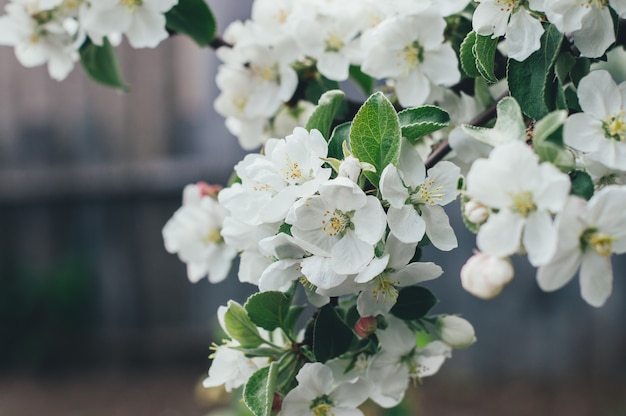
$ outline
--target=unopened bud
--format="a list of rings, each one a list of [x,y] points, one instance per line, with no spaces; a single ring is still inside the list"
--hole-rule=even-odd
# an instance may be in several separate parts
[[[277,393],[274,393],[272,405],[272,413],[278,413],[282,408],[283,397]]]
[[[217,195],[222,188],[222,186],[217,184],[209,184],[205,182],[201,181],[196,183],[196,185],[198,188],[202,196],[208,196],[214,198],[218,197],[217,196]]]
[[[439,328],[441,340],[450,346],[457,349],[467,348],[475,342],[476,342],[475,332],[473,326],[466,320],[460,317],[452,315],[441,316],[439,320]]]
[[[464,209],[464,214],[467,219],[471,222],[475,224],[481,224],[487,219],[489,215],[489,211],[487,207],[478,202],[474,200],[470,200],[465,204]]]
[[[361,166],[361,162],[356,158],[350,155],[345,158],[340,165],[339,169],[338,176],[343,177],[347,177],[354,182],[357,182],[362,170]]]
[[[508,260],[482,253],[478,253],[470,257],[460,271],[461,282],[464,289],[470,293],[482,299],[490,299],[498,295],[502,290],[505,285],[511,281],[514,275],[513,268]]]
[[[354,326],[354,329],[356,333],[360,338],[364,339],[368,338],[371,334],[375,333],[378,327],[376,317],[372,316],[362,317],[358,320]]]

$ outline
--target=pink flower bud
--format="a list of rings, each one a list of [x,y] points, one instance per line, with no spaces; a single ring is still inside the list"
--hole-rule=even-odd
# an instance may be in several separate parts
[[[464,214],[467,219],[471,222],[475,224],[480,224],[484,222],[489,216],[489,211],[487,207],[478,202],[474,200],[470,200],[465,204],[464,209]]]
[[[362,317],[358,320],[354,326],[355,331],[360,338],[364,339],[368,338],[371,334],[375,333],[378,326],[377,323],[376,317],[372,316]]]
[[[205,182],[201,181],[196,183],[196,185],[199,189],[201,195],[204,196],[208,196],[214,198],[216,198],[219,192],[222,188],[222,186],[217,184],[208,184]]]
[[[514,275],[514,271],[508,259],[501,258],[482,253],[478,253],[470,257],[462,268],[460,273],[462,285],[466,291],[482,299],[489,299],[498,295],[502,290],[505,285],[511,281]]]

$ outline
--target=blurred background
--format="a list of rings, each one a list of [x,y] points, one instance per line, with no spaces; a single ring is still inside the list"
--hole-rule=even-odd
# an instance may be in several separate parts
[[[0,48],[0,416],[61,415],[162,415],[206,415],[218,408],[220,398],[198,386],[207,370],[217,307],[231,298],[243,302],[254,287],[238,283],[234,274],[224,282],[212,286],[205,280],[193,285],[187,281],[184,265],[162,248],[161,228],[179,206],[184,185],[198,180],[224,184],[243,152],[213,109],[217,60],[213,51],[200,49],[187,38],[175,36],[153,50],[132,50],[124,45],[119,50],[123,70],[132,92],[123,95],[90,82],[78,66],[62,84],[50,79],[45,68],[23,69],[8,46]],[[434,313],[460,313],[474,324],[479,343],[454,355],[438,374],[412,389],[406,409],[391,414],[452,416],[493,415],[626,416],[626,259],[615,258],[615,291],[603,309],[593,309],[580,299],[577,281],[557,293],[543,294],[534,282],[534,272],[523,259],[516,259],[516,278],[495,301],[482,301],[464,292],[458,279],[459,269],[474,249],[474,237],[461,226],[458,205],[448,209],[461,246],[450,254],[426,249],[424,259],[437,262],[447,272],[429,286],[441,300]],[[228,22],[249,17],[251,0],[209,1],[223,30]]]

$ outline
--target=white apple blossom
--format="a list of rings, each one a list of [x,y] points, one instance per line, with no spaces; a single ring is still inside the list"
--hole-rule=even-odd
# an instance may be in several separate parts
[[[461,269],[460,274],[461,282],[464,289],[470,293],[482,299],[490,299],[497,296],[502,290],[514,277],[514,270],[509,260],[483,253],[477,253],[469,258]]]
[[[550,262],[538,269],[537,280],[541,289],[547,291],[557,290],[569,282],[580,267],[580,288],[582,298],[592,306],[599,307],[603,305],[611,294],[613,275],[611,261],[611,253],[626,253],[626,188],[622,186],[607,186],[596,193],[588,202],[576,197],[570,197],[564,210],[557,218],[559,237],[557,250]]]
[[[403,398],[410,381],[433,375],[437,372],[446,359],[450,357],[452,348],[443,342],[439,341],[433,341],[422,347],[418,347],[415,333],[407,327],[403,321],[392,316],[387,316],[388,328],[384,330],[379,329],[376,333],[382,349],[371,359],[370,364],[366,372],[366,378],[371,384],[370,398],[382,407],[388,408],[397,405]]]
[[[390,203],[387,220],[392,234],[405,243],[419,242],[425,233],[436,248],[447,251],[457,247],[457,241],[446,214],[442,207],[456,199],[458,194],[457,185],[460,176],[460,169],[452,163],[446,161],[440,162],[426,172],[425,166],[419,155],[408,140],[403,139],[397,168],[390,164],[382,171],[380,186],[382,197]]]
[[[439,15],[432,13],[422,13],[418,15],[403,15],[388,19],[369,32],[362,39],[364,56],[361,68],[365,73],[377,78],[389,78],[394,80],[398,100],[403,107],[418,106],[424,103],[429,96],[431,85],[448,86],[456,84],[460,79],[457,57],[449,43],[444,43],[443,33],[446,26],[445,20]]]
[[[533,17],[528,9],[518,0],[477,0],[480,2],[475,11],[472,18],[473,29],[478,35],[496,37],[505,36],[507,40],[507,51],[510,58],[520,61],[524,60],[541,47],[540,39],[544,31],[540,21]]]
[[[407,244],[402,242],[390,234],[386,242],[384,254],[381,258],[376,257],[371,261],[367,268],[356,276],[355,282],[361,284],[361,292],[357,300],[357,309],[361,317],[381,315],[386,315],[396,302],[399,293],[396,287],[403,287],[410,286],[439,277],[444,271],[437,265],[430,262],[410,262],[415,254],[417,243]]]
[[[345,278],[340,281],[335,280],[334,274],[343,275],[358,273],[364,270],[374,256],[374,247],[382,237],[386,227],[385,213],[378,199],[372,196],[368,196],[349,178],[339,177],[319,186],[319,194],[302,199],[293,212],[293,217],[286,220],[292,225],[291,232],[300,246],[316,256],[303,263],[303,272],[312,283],[324,289],[328,289],[341,283]]]
[[[225,243],[220,233],[224,219],[226,215],[226,211],[213,197],[206,194],[206,184],[186,185],[183,195],[183,204],[163,228],[162,232],[166,250],[170,253],[177,253],[180,259],[187,264],[187,274],[190,281],[195,283],[206,275],[211,283],[216,283],[225,279],[230,271],[232,261],[236,255],[236,250]]]
[[[603,55],[608,47],[615,41],[615,36],[610,9],[612,7],[621,18],[626,17],[626,3],[622,0],[596,0],[584,2],[576,0],[544,0],[544,11],[550,22],[556,26],[562,33],[571,33],[575,45],[580,51],[582,56],[595,58]]]
[[[626,171],[626,82],[617,86],[608,72],[604,70],[593,71],[582,79],[578,86],[579,104],[584,112],[571,115],[565,122],[563,134],[564,143],[585,154],[586,158],[596,161],[612,169]]]
[[[368,397],[368,390],[365,382],[361,380],[353,382],[348,381],[337,383],[330,368],[323,363],[306,363],[295,376],[299,384],[285,396],[282,403],[281,416],[309,415],[314,416],[364,416],[358,408]]]
[[[491,214],[478,231],[477,244],[480,250],[488,254],[500,257],[505,257],[515,253],[523,246],[528,254],[529,262],[536,266],[547,263],[556,249],[556,231],[551,215],[562,210],[570,189],[570,178],[548,163],[539,163],[537,155],[526,145],[518,140],[494,148],[488,159],[480,159],[475,162],[467,176],[467,194],[477,201],[498,211]]]
[[[28,1],[8,3],[5,7],[7,14],[0,17],[0,45],[13,46],[18,60],[24,67],[33,67],[46,64],[49,73],[52,78],[59,81],[65,79],[78,59],[78,49],[86,37],[77,22],[73,17],[63,15],[48,7],[55,6],[56,2],[47,2],[41,3]]]
[[[153,48],[169,36],[165,27],[166,21],[164,14],[177,4],[179,0],[92,0],[82,3],[79,13],[79,21],[94,43],[101,44],[103,38],[113,33],[121,33],[125,34],[131,46],[135,48]]]

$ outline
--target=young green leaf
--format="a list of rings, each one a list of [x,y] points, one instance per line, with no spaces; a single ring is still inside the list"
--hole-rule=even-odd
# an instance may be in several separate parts
[[[428,312],[438,301],[436,297],[426,288],[419,286],[409,286],[400,290],[396,304],[391,308],[391,314],[401,319],[408,320],[414,320],[424,317]]]
[[[269,366],[257,370],[248,380],[244,387],[243,394],[243,401],[254,416],[271,416],[272,407],[276,385],[276,379],[278,375],[278,363],[272,362]]]
[[[438,107],[430,105],[420,106],[422,107],[409,108],[401,111],[398,115],[402,133],[402,136],[406,138],[413,143],[419,138],[432,133],[449,125],[450,118],[448,113],[442,109]]]
[[[328,146],[328,157],[334,158],[340,160],[344,160],[343,149],[343,143],[347,141],[349,142],[349,136],[352,122],[346,122],[335,127],[331,135]]]
[[[310,131],[310,130],[315,129],[319,130],[323,137],[328,141],[330,140],[330,130],[336,114],[345,96],[344,92],[340,90],[331,90],[322,94],[322,95],[319,99],[318,104],[313,113],[308,120],[305,128]]]
[[[184,34],[188,36],[196,42],[201,47],[209,45],[215,37],[217,26],[216,20],[208,4],[203,0],[179,0],[178,4],[176,5],[165,14],[166,20],[166,27],[171,31]]]
[[[463,130],[473,138],[493,147],[512,141],[526,141],[525,131],[526,129],[520,107],[515,99],[510,97],[506,97],[498,102],[496,109],[497,117],[494,128],[489,128],[467,125],[462,126]]]
[[[594,192],[594,185],[592,180],[589,174],[584,171],[576,170],[569,174],[572,184],[570,194],[575,195],[588,200],[593,196]]]
[[[280,327],[286,331],[289,329],[285,327],[285,320],[289,311],[290,301],[282,292],[276,291],[267,291],[254,294],[250,296],[244,305],[245,310],[246,310],[251,321],[257,326],[267,330],[272,331]]]
[[[459,56],[462,69],[468,76],[473,78],[480,77],[480,73],[476,67],[476,58],[473,51],[476,41],[477,33],[471,30],[466,36],[460,46],[460,56]]]
[[[401,133],[398,116],[392,105],[381,91],[371,95],[359,110],[354,119],[350,131],[350,146],[354,156],[362,162],[370,163],[375,167],[376,172],[364,172],[368,180],[377,188],[383,169],[389,164],[397,164],[400,143]]]
[[[124,81],[122,77],[115,49],[110,43],[108,38],[104,37],[102,46],[95,45],[89,40],[85,41],[79,51],[81,64],[88,76],[98,83],[121,90],[125,92],[129,91],[129,87]]]
[[[541,48],[528,57],[525,61],[521,62],[510,59],[508,63],[507,79],[511,94],[519,103],[523,112],[529,117],[538,120],[545,116],[553,107],[548,107],[546,100],[546,86],[554,81],[551,76],[553,67],[558,55],[563,36],[553,25],[548,25],[541,39]]]
[[[236,340],[245,348],[256,348],[264,342],[256,326],[250,319],[246,310],[239,304],[231,300],[228,303],[228,308],[225,314],[224,318],[226,330],[231,337]]]
[[[348,350],[354,338],[354,335],[351,328],[349,328],[338,314],[334,307],[328,304],[319,310],[314,324],[313,335],[313,351],[317,361],[324,362],[328,360],[339,356]]]
[[[477,35],[475,43],[472,49],[476,61],[476,69],[484,79],[491,83],[496,83],[498,80],[495,75],[494,69],[495,61],[495,54],[499,38],[492,39],[491,36],[487,36]]]

